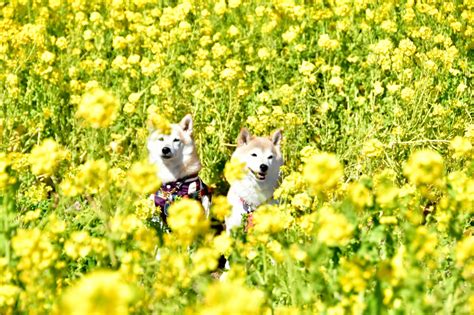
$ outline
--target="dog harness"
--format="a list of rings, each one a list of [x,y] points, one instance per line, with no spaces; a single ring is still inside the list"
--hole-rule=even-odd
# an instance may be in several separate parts
[[[160,208],[159,216],[156,215],[152,216],[151,221],[157,223],[161,221],[166,227],[167,225],[168,209],[173,202],[179,199],[184,198],[194,199],[202,203],[203,197],[208,197],[210,202],[211,194],[209,187],[201,180],[197,174],[193,174],[174,182],[170,182],[162,185],[158,191],[154,195],[154,200],[155,206]]]
[[[250,204],[246,202],[243,198],[239,197],[246,215],[246,220],[244,229],[246,233],[250,227],[251,229],[254,225],[253,218],[253,214],[256,208],[254,207]]]

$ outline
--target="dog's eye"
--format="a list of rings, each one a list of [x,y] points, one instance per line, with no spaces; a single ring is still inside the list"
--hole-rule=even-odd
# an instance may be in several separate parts
[[[176,137],[173,141],[175,142],[179,142],[181,140],[177,138]]]
[[[268,156],[268,159],[273,159],[273,155],[269,155],[271,156]]]
[[[252,153],[251,156],[253,157],[257,157],[257,154],[256,153]]]

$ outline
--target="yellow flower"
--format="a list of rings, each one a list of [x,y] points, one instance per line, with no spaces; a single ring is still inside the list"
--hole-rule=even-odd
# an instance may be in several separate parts
[[[85,120],[94,128],[106,127],[112,123],[115,120],[119,106],[119,102],[116,97],[100,88],[96,88],[86,93],[82,97],[77,110],[76,116]]]
[[[339,183],[343,175],[343,169],[341,165],[334,154],[326,153],[319,153],[312,156],[307,159],[303,169],[303,177],[309,188],[311,193],[315,194],[332,189]]]
[[[342,88],[344,83],[343,79],[338,76],[334,76],[329,80],[329,84],[335,86],[337,88]]]
[[[472,146],[471,141],[467,138],[459,136],[458,136],[451,140],[450,145],[450,149],[454,151],[453,157],[456,158],[469,157],[472,153]]]
[[[384,216],[380,217],[380,223],[384,225],[387,225],[394,224],[394,225],[398,223],[398,220],[396,216]]]
[[[48,51],[44,51],[41,56],[41,61],[42,61],[47,64],[51,64],[53,63],[55,59],[55,55],[52,53]]]
[[[147,197],[139,200],[135,201],[134,205],[135,209],[135,213],[137,217],[143,220],[150,218],[155,210],[155,205],[153,200]]]
[[[399,44],[399,48],[405,56],[412,56],[416,51],[416,47],[413,42],[409,39],[402,39]]]
[[[15,183],[16,179],[8,175],[7,168],[9,167],[10,163],[8,158],[5,153],[0,153],[0,191],[5,188],[9,185]]]
[[[372,275],[372,271],[363,264],[363,261],[354,260],[350,261],[345,258],[342,258],[340,264],[341,262],[341,273],[339,277],[339,281],[341,285],[344,292],[349,292],[353,291],[358,292],[363,292],[366,288],[369,280]]]
[[[338,48],[339,47],[339,43],[337,40],[331,39],[330,38],[328,34],[321,34],[319,37],[318,42],[318,46],[319,46],[324,49],[330,50],[334,50]]]
[[[471,259],[474,258],[474,236],[470,235],[471,236],[467,236],[456,244],[456,265],[461,268]]]
[[[245,163],[237,159],[239,158],[232,157],[230,161],[226,163],[224,170],[224,176],[228,182],[232,184],[234,181],[242,179],[245,175]]]
[[[231,206],[225,196],[214,196],[212,200],[211,213],[215,218],[221,221],[223,221],[231,212]]]
[[[195,274],[200,274],[209,271],[213,270],[218,266],[219,253],[213,249],[207,248],[199,248],[196,252],[191,255],[191,259],[193,263],[194,271]]]
[[[368,157],[376,157],[380,156],[383,152],[384,147],[382,142],[381,142],[377,139],[370,139],[369,141],[365,142],[363,147],[362,150],[362,154]]]
[[[159,113],[159,109],[154,105],[152,105],[147,108],[147,112],[148,118],[149,123],[153,129],[158,131],[163,134],[170,134],[171,132],[171,127],[170,123],[163,115]]]
[[[427,256],[436,255],[436,248],[438,244],[438,239],[436,234],[428,230],[426,226],[419,226],[416,230],[415,238],[410,245],[413,252],[417,260],[420,260]]]
[[[415,95],[415,91],[411,88],[407,87],[401,90],[401,99],[406,102],[408,102],[412,100]]]
[[[318,222],[319,228],[317,233],[317,237],[319,241],[329,246],[345,246],[350,242],[354,228],[347,220],[345,216],[341,214],[335,212],[331,207],[325,206],[319,210],[319,218]]]
[[[240,0],[229,0],[228,3],[229,8],[236,8],[240,6],[242,1]]]
[[[369,189],[367,188],[362,184],[358,182],[357,183],[353,183],[349,184],[348,189],[348,196],[351,201],[358,209],[362,209],[366,207],[369,207],[373,205],[373,197]]]
[[[296,244],[292,244],[290,247],[290,251],[289,251],[292,258],[298,261],[306,261],[308,257],[307,252],[302,249]]]
[[[85,191],[89,193],[96,193],[104,189],[108,183],[108,165],[106,161],[102,159],[101,160],[97,160],[87,161],[84,165],[79,166],[79,170],[74,180],[74,184],[73,185],[76,189],[76,193],[81,193]]]
[[[207,288],[204,298],[204,302],[198,309],[198,314],[215,315],[224,315],[231,314],[235,315],[260,314],[262,310],[262,305],[264,301],[264,293],[257,289],[250,289],[238,282],[220,281],[221,282],[216,282]]]
[[[73,259],[77,259],[79,257],[83,258],[87,256],[92,251],[91,242],[91,237],[87,231],[77,231],[72,233],[70,237],[64,244],[64,251],[67,255]]]
[[[304,210],[310,208],[313,200],[312,199],[306,192],[301,192],[303,193],[299,193],[294,196],[290,204],[298,210]]]
[[[429,184],[439,185],[442,180],[444,166],[443,165],[443,160],[442,156],[438,153],[434,151],[425,149],[414,153],[410,156],[404,168],[404,175],[408,178],[409,182],[415,185],[431,185]]]
[[[299,72],[306,76],[308,76],[312,74],[315,68],[315,65],[312,63],[307,61],[303,61],[301,65],[299,67]]]
[[[212,247],[220,254],[228,255],[231,252],[233,243],[233,238],[229,236],[226,232],[224,232],[214,238],[212,242]]]
[[[41,270],[48,268],[56,259],[58,255],[46,234],[38,229],[36,228],[30,230],[26,229],[21,229],[17,230],[17,234],[12,239],[12,246],[14,251],[17,256],[21,257],[20,261],[16,267],[20,270],[28,270],[33,268],[37,268]]]
[[[13,314],[13,312],[8,312],[8,307],[12,307],[16,304],[17,298],[20,292],[21,291],[19,287],[13,285],[7,284],[3,284],[5,285],[0,285],[0,310],[7,310],[5,314]]]
[[[254,229],[257,233],[264,234],[277,233],[282,231],[288,228],[293,220],[292,216],[282,207],[280,207],[273,205],[263,205],[256,210],[253,215]]]
[[[173,232],[179,240],[180,240],[185,244],[189,244],[194,240],[196,236],[206,231],[209,225],[209,221],[205,218],[205,214],[200,203],[198,201],[190,199],[182,199],[172,204],[169,209],[168,223]]]
[[[132,289],[120,276],[119,272],[109,271],[95,271],[81,278],[76,284],[69,288],[62,298],[60,310],[62,314],[80,315],[97,314],[97,315],[128,314],[129,312],[128,306],[134,297],[134,293]]]
[[[143,194],[147,194],[151,193],[156,192],[161,185],[161,181],[157,175],[157,167],[153,164],[146,161],[141,161],[133,164],[128,172],[127,178],[129,186],[134,193]]]
[[[29,162],[31,166],[32,173],[38,176],[41,175],[52,175],[57,167],[60,161],[66,158],[66,151],[62,150],[60,146],[52,139],[45,139],[40,145],[33,148],[29,157]]]

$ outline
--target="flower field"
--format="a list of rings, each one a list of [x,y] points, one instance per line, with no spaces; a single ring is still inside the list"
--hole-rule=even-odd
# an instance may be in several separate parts
[[[263,1],[39,0],[1,1],[0,7],[0,314],[474,314],[474,120],[474,93],[472,87],[474,64],[474,1],[276,0]],[[181,200],[170,207],[170,233],[161,233],[149,221],[157,211],[149,196],[161,185],[154,165],[149,164],[146,144],[150,125],[165,131],[189,112],[194,118],[193,132],[203,167],[199,175],[215,191],[210,216],[221,221],[231,210],[225,197],[231,180],[241,174],[240,163],[229,163],[241,126],[262,137],[282,127],[284,160],[281,184],[274,194],[279,204],[261,206],[254,214],[254,227],[216,235],[197,201]],[[227,257],[232,268],[219,279],[215,278],[220,255]]]

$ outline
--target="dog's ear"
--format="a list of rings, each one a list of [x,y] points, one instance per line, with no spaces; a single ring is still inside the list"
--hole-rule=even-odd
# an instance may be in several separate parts
[[[191,134],[193,129],[193,122],[191,114],[187,114],[180,122],[179,124],[183,131],[189,134]]]
[[[272,143],[276,146],[279,146],[281,142],[282,138],[282,129],[278,129],[271,135],[271,139]]]
[[[238,136],[237,141],[237,145],[238,147],[246,144],[250,141],[251,137],[251,135],[248,130],[247,128],[242,128]]]

